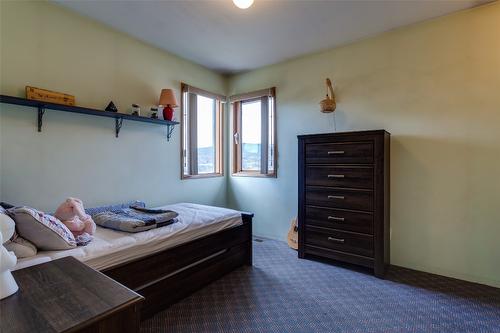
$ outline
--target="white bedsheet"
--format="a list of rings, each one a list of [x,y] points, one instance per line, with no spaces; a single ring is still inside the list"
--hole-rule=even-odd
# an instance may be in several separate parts
[[[66,256],[72,256],[97,270],[101,270],[161,251],[175,246],[219,231],[228,228],[242,224],[241,212],[224,208],[187,203],[181,203],[158,207],[175,211],[179,214],[177,222],[168,226],[137,233],[129,233],[98,227],[91,243],[85,246],[63,251],[41,251],[35,256],[19,260],[15,269],[18,269]]]

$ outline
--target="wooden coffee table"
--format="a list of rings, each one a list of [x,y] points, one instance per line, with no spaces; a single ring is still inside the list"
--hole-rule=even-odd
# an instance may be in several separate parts
[[[140,307],[143,297],[101,273],[89,267],[72,257],[67,257],[12,272],[14,277],[19,286],[18,292],[0,301],[0,333],[19,332],[138,332],[140,320]]]

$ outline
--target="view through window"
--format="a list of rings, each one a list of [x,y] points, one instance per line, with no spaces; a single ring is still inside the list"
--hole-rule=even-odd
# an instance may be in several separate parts
[[[276,156],[275,133],[275,90],[273,88],[260,91],[230,97],[233,104],[233,175],[258,176],[265,176],[276,177]]]
[[[242,103],[241,139],[242,145],[242,170],[256,171],[260,171],[261,165],[261,100],[246,102]]]
[[[183,84],[181,87],[182,93],[182,103],[181,107],[182,111],[182,178],[192,178],[214,176],[219,176],[223,174],[222,147],[222,105],[225,97]]]
[[[198,156],[197,160],[198,166],[198,174],[206,174],[215,172],[215,166],[216,156],[215,143],[216,139],[215,134],[215,108],[216,100],[199,95],[197,97],[197,146]]]

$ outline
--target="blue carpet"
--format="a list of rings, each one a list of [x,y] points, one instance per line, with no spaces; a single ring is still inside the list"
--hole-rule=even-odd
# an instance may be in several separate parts
[[[392,266],[385,280],[378,279],[363,270],[331,265],[316,261],[297,259],[297,252],[290,249],[282,242],[265,240],[261,242],[254,242],[254,266],[240,268],[141,324],[141,333],[178,332],[306,332],[476,332],[500,333],[500,289]]]

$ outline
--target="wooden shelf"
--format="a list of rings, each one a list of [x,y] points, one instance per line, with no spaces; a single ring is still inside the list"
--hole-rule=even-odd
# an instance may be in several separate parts
[[[0,103],[3,103],[16,105],[20,105],[37,108],[38,110],[38,131],[41,133],[43,121],[43,116],[46,109],[90,115],[102,117],[115,118],[115,135],[118,137],[122,124],[123,120],[127,120],[150,123],[167,126],[167,140],[169,140],[173,131],[175,125],[180,124],[178,122],[133,115],[121,113],[88,108],[64,105],[45,102],[4,95],[0,95]]]

